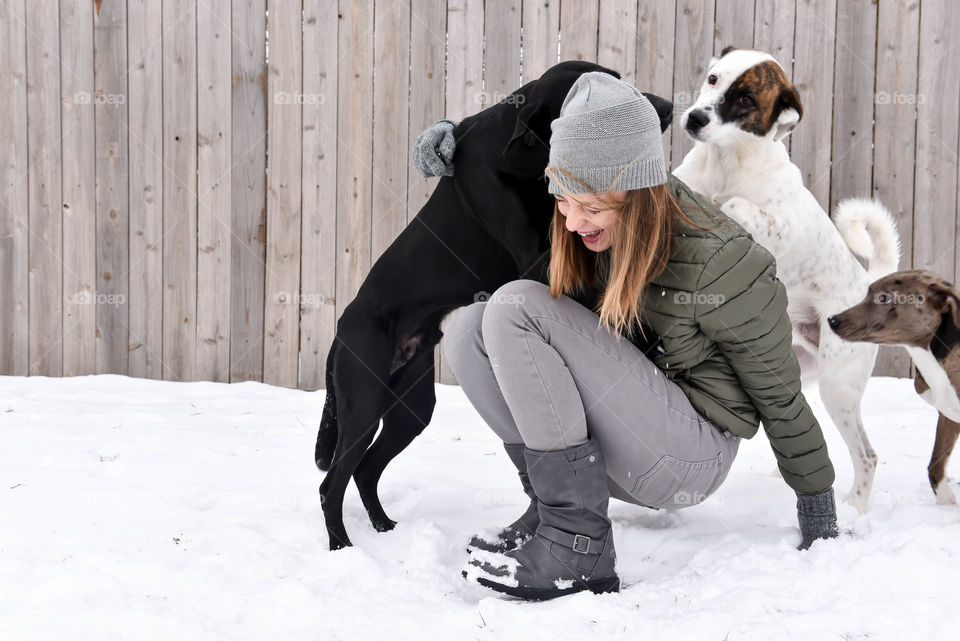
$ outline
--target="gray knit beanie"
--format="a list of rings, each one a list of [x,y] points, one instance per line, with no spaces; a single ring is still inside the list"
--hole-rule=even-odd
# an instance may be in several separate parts
[[[586,183],[594,193],[603,193],[609,190],[633,190],[663,184],[667,181],[659,116],[647,98],[635,87],[604,72],[589,72],[580,76],[570,89],[562,105],[559,118],[552,120],[548,168],[564,169]],[[549,182],[548,191],[553,194],[562,194],[560,182],[567,193],[584,193],[588,190],[577,181],[559,171],[548,171]]]

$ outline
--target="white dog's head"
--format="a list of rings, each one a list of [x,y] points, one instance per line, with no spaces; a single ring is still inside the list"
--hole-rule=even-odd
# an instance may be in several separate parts
[[[802,108],[798,94],[781,67],[769,54],[755,50],[745,50],[726,47],[719,58],[712,59],[695,103],[681,117],[681,126],[694,140],[722,145],[735,145],[740,141],[761,139],[780,140],[790,133],[802,117]]]

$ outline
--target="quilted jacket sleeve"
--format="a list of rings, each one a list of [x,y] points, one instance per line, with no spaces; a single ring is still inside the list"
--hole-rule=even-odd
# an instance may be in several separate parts
[[[821,429],[801,390],[799,365],[792,347],[792,326],[786,311],[787,301],[785,286],[777,279],[774,257],[748,235],[738,235],[728,240],[705,264],[699,279],[695,302],[697,322],[703,333],[714,341],[736,372],[739,382],[756,407],[785,480],[796,492],[813,493],[828,489],[834,482],[834,472]]]

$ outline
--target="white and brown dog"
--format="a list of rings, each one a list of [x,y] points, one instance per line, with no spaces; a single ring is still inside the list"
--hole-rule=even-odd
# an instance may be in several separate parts
[[[832,221],[803,183],[801,172],[791,161],[782,140],[800,121],[803,111],[798,93],[776,61],[766,52],[728,48],[711,63],[695,103],[682,115],[681,126],[697,142],[674,173],[687,185],[709,198],[775,256],[778,278],[784,283],[788,298],[788,312],[793,325],[793,342],[804,384],[818,379],[821,399],[849,448],[854,468],[854,483],[846,500],[861,513],[866,512],[878,459],[864,431],[860,408],[862,395],[873,369],[878,347],[872,344],[844,342],[826,326],[828,317],[860,301],[872,281],[898,268],[899,239],[892,217],[879,203],[864,199],[842,201]],[[869,265],[866,270],[854,253]]]
[[[891,345],[901,345],[906,348],[917,368],[914,381],[917,393],[939,411],[935,442],[928,470],[929,481],[939,504],[957,504],[957,497],[950,485],[944,482],[946,465],[960,432],[960,303],[960,294],[950,282],[927,270],[907,270],[893,273],[872,283],[864,300],[851,308],[828,318],[828,323],[835,333],[845,340]]]

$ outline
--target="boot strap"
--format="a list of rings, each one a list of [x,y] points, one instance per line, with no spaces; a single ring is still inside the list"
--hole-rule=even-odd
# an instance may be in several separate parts
[[[571,534],[550,526],[541,523],[537,529],[536,534],[541,536],[553,542],[569,548],[575,552],[583,554],[600,554],[603,543],[603,540],[593,539],[586,536],[578,534]]]

